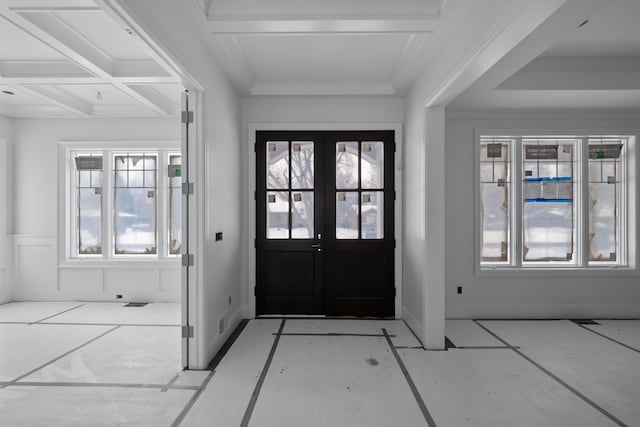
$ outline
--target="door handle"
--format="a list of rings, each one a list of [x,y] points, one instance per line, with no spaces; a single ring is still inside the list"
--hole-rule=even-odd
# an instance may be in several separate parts
[[[315,249],[322,248],[322,245],[320,244],[314,244],[310,247]]]

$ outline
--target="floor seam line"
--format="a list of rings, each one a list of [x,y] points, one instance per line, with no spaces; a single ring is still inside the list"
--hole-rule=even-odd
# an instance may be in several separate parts
[[[68,351],[44,364],[18,377],[4,385],[0,389],[5,388],[38,371],[56,362],[70,354],[92,343],[110,333],[121,327],[117,326],[104,332],[88,341]]]
[[[10,382],[2,383],[5,387],[70,387],[89,388],[93,387],[98,388],[128,388],[151,389],[158,389],[161,391],[165,388],[173,390],[197,390],[199,386],[179,385],[153,384],[127,383],[94,383],[72,382],[49,382],[27,381],[20,381],[22,382],[8,383]]]
[[[515,347],[511,345],[505,340],[489,329],[478,321],[474,320],[477,325],[493,336],[507,346],[513,351],[520,356],[536,367],[548,376],[553,379],[593,408],[608,418],[616,424],[622,427],[628,427],[627,425],[583,394],[575,388],[550,371]]]
[[[247,427],[249,423],[263,384],[271,364],[285,325],[287,319],[282,319],[282,321],[279,328],[264,366],[254,390],[241,422],[240,427]]]
[[[171,386],[179,379],[180,375],[181,374],[176,374],[173,378],[169,380],[165,387],[164,387],[159,391],[163,392],[166,392],[169,388]]]
[[[409,372],[393,344],[387,332],[386,328],[382,328],[382,331],[395,359],[398,364],[403,375],[410,388],[426,422],[429,427],[435,427],[436,425],[432,417]]]
[[[202,393],[208,385],[215,373],[212,369],[199,388],[195,392],[194,394],[181,411],[171,425],[171,427],[178,427],[186,417],[189,412],[196,402]]]
[[[408,324],[404,318],[403,317],[402,321],[405,325],[407,328],[416,339],[424,351],[424,344],[413,330]]]
[[[577,325],[586,330],[602,337],[608,340],[617,344],[633,351],[640,354],[640,350],[608,336],[600,332],[593,330],[589,328],[584,325],[577,324]]]
[[[79,305],[60,312],[50,316],[46,317],[35,322],[30,322],[29,325],[38,324],[43,321],[47,320],[60,315],[71,311],[76,309],[87,305],[87,302],[83,304]]]

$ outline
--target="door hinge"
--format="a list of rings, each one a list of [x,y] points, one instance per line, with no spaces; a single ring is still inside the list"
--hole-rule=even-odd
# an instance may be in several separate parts
[[[254,296],[257,296],[257,287],[254,287]]]
[[[193,195],[194,193],[194,183],[190,182],[185,182],[187,183],[182,183],[182,194],[185,195]]]
[[[395,237],[394,239],[394,249],[398,248],[397,247],[397,243]]]
[[[182,326],[181,331],[182,338],[193,338],[194,336],[194,327],[192,326]]]
[[[181,260],[182,258],[182,266],[185,267],[194,266],[194,254],[183,254]]]
[[[186,124],[193,123],[193,117],[194,119],[193,112],[194,111],[182,111],[181,120],[182,123]]]
[[[397,291],[395,286],[393,289],[393,297],[396,297],[397,295]]]
[[[396,151],[396,147],[397,145],[395,141],[393,143],[393,150],[395,154]]]
[[[257,239],[254,238],[254,248],[257,248]]]
[[[257,199],[257,191],[254,191],[254,201],[258,200]]]
[[[257,143],[254,143],[254,152],[257,153]]]

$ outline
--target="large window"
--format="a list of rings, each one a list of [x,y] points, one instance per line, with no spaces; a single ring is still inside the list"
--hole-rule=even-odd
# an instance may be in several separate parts
[[[67,259],[79,258],[104,259],[133,258],[137,259],[173,257],[181,253],[182,232],[181,221],[181,156],[176,147],[157,148],[144,145],[118,146],[108,149],[96,149],[87,144],[72,143],[63,148],[66,174],[67,199],[65,205],[66,230],[65,253]]]
[[[493,135],[481,132],[478,136],[477,165],[478,256],[480,269],[524,269],[622,267],[632,267],[629,248],[636,240],[629,237],[631,230],[635,230],[635,204],[630,202],[630,194],[635,188],[629,172],[634,166],[634,136],[593,136],[557,135],[549,136],[513,135]]]

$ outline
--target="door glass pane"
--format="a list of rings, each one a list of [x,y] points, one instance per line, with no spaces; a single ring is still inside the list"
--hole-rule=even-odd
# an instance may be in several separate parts
[[[114,222],[114,254],[157,254],[157,205],[155,179],[147,185],[144,179],[144,173],[157,173],[157,156],[152,154],[119,154],[114,156],[115,175],[120,174],[127,177],[126,183],[117,179],[114,183],[113,196],[114,204],[113,208]]]
[[[181,253],[182,235],[182,207],[181,203],[182,199],[181,188],[182,178],[181,159],[181,155],[177,154],[170,154],[168,160],[169,160],[168,175],[169,184],[168,211],[168,248],[169,254],[174,255]]]
[[[336,189],[353,189],[358,188],[359,183],[358,148],[358,142],[336,142]]]
[[[383,173],[384,169],[384,156],[383,143],[381,142],[361,142],[361,148],[362,188],[373,189],[382,189],[384,185]]]
[[[78,255],[100,255],[102,251],[102,169],[93,169],[101,166],[101,162],[102,156],[96,155],[79,156],[76,162],[77,202],[77,222],[78,226],[77,233],[77,247]]]
[[[289,189],[289,143],[286,141],[281,141],[279,142],[267,142],[266,146],[267,152],[267,189]]]
[[[604,263],[609,264],[615,264],[621,261],[618,256],[618,235],[619,213],[621,209],[619,196],[621,189],[622,181],[620,177],[620,159],[622,146],[620,140],[613,141],[599,141],[595,144],[590,141],[589,148],[589,259],[590,264]]]
[[[267,239],[289,239],[289,192],[267,192]]]
[[[361,211],[362,215],[361,234],[361,239],[380,239],[384,238],[384,200],[382,191],[362,192],[362,204]]]
[[[291,163],[291,176],[292,182],[291,188],[296,189],[314,189],[314,141],[302,142],[292,142]]]
[[[292,239],[309,239],[314,238],[314,192],[310,191],[292,191],[292,226],[291,235]]]
[[[359,192],[336,192],[336,239],[358,239],[359,235],[358,231],[359,203]]]

